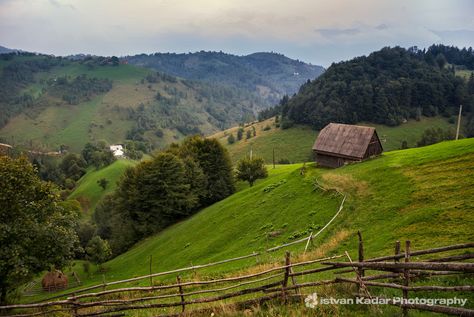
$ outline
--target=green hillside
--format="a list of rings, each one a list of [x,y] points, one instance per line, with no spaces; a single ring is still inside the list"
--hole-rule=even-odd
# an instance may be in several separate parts
[[[1,60],[0,67],[0,139],[4,142],[14,145],[41,150],[57,150],[60,145],[67,145],[72,152],[79,152],[85,143],[104,139],[109,143],[123,143],[126,139],[146,142],[157,149],[191,134],[200,133],[209,134],[253,118],[255,112],[265,105],[256,93],[233,87],[212,85],[202,82],[185,80],[132,65],[121,64],[113,65],[105,58],[92,58],[78,61],[39,55],[13,56]]]
[[[81,203],[83,210],[88,218],[102,197],[114,191],[116,187],[116,184],[126,168],[133,166],[138,162],[131,160],[118,160],[108,166],[99,170],[95,170],[94,168],[90,168],[86,174],[78,181],[76,187],[70,196],[71,199],[76,199]],[[97,181],[104,178],[109,182],[105,190],[100,187],[97,182]]]
[[[234,127],[210,136],[217,138],[228,150],[234,163],[249,153],[252,148],[253,153],[264,158],[267,164],[271,164],[273,157],[273,149],[275,152],[275,158],[276,162],[283,159],[293,162],[306,162],[312,160],[312,153],[311,149],[318,132],[305,125],[296,125],[288,129],[283,130],[275,127],[275,119],[271,118],[264,121],[254,123],[245,127],[244,131],[251,130],[253,125],[256,130],[256,136],[246,140],[245,132],[243,139],[232,144],[228,143],[227,138],[231,133],[236,137],[238,127]],[[430,118],[422,117],[420,121],[412,120],[395,127],[369,123],[359,123],[362,125],[372,126],[376,128],[385,151],[391,151],[400,149],[402,142],[407,141],[408,147],[415,147],[417,143],[426,129],[431,128],[454,129],[455,125],[449,123],[445,118],[439,117],[434,117]],[[265,127],[271,128],[267,131]]]
[[[320,168],[309,165],[303,177],[300,173],[301,165],[280,165],[270,170],[270,176],[250,188],[245,188],[230,197],[207,208],[190,218],[168,228],[162,232],[139,243],[129,251],[106,263],[107,272],[104,277],[109,281],[147,274],[149,270],[149,258],[153,257],[152,271],[157,272],[244,255],[299,238],[323,227],[335,213],[341,201],[341,197],[332,191],[325,192],[316,188],[313,183],[315,178],[327,188],[336,189],[348,195],[345,206],[338,218],[315,241],[317,256],[357,250],[355,232],[360,229],[364,237],[367,257],[393,252],[393,242],[397,240],[410,239],[415,249],[466,242],[472,239],[472,227],[474,220],[474,139],[456,140],[425,147],[384,153],[381,157],[333,170]],[[245,266],[255,266],[255,258],[200,271],[199,274],[218,276]],[[78,272],[85,285],[102,282],[102,274],[97,273],[85,274],[79,264],[73,268]],[[259,263],[280,260],[285,249],[274,253],[264,254],[257,259]],[[305,245],[297,245],[288,249],[300,254]]]

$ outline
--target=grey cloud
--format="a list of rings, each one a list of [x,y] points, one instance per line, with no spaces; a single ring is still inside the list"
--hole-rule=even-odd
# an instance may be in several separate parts
[[[388,29],[388,26],[385,24],[381,24],[379,25],[378,25],[374,28],[378,30],[383,30]]]
[[[323,37],[330,38],[347,35],[354,35],[360,33],[360,29],[358,28],[349,28],[345,29],[333,28],[323,28],[319,29],[314,30],[323,36]]]

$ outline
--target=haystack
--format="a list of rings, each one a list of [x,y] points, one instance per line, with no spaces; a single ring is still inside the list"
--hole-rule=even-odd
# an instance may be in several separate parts
[[[56,270],[49,272],[44,276],[42,280],[42,284],[43,290],[48,291],[52,291],[66,288],[68,284],[68,280],[67,276],[60,271],[59,270]]]

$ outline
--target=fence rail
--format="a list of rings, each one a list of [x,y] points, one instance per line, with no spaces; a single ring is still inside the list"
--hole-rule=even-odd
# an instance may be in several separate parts
[[[214,309],[207,304],[216,302],[220,305],[232,304],[240,307],[279,298],[284,304],[291,300],[304,298],[303,290],[313,289],[319,286],[340,283],[353,284],[358,286],[358,296],[376,298],[370,292],[371,287],[386,288],[402,292],[403,299],[408,300],[410,293],[423,291],[470,292],[474,291],[474,285],[443,286],[439,285],[413,285],[417,278],[455,274],[474,274],[474,263],[461,261],[472,259],[472,253],[466,253],[415,261],[411,261],[414,256],[430,255],[444,252],[474,248],[474,243],[458,244],[439,248],[411,251],[411,244],[407,240],[404,252],[400,252],[400,243],[396,242],[394,255],[368,259],[364,259],[364,248],[361,234],[359,232],[358,261],[353,261],[348,253],[300,262],[291,262],[290,252],[286,253],[284,265],[280,265],[250,274],[209,280],[192,280],[184,281],[178,274],[175,283],[145,287],[127,287],[82,294],[73,293],[65,299],[38,303],[0,306],[0,314],[7,312],[9,316],[24,317],[50,315],[56,312],[66,312],[75,317],[98,316],[123,316],[126,311],[157,309],[168,309],[168,313],[160,316],[177,316],[184,312],[192,312]],[[431,311],[447,314],[457,314],[461,313],[465,316],[474,316],[474,309],[433,305],[427,307],[423,305],[402,304],[387,300],[387,304],[399,306],[405,316],[410,309]],[[176,274],[189,270],[223,264],[252,256],[252,255],[203,265],[152,274],[83,289],[90,290],[105,286],[115,285],[128,281],[134,281],[162,275]],[[331,271],[332,279],[321,279],[318,273]],[[344,273],[354,273],[356,278],[342,277]],[[297,282],[303,276],[306,280]],[[376,272],[370,276],[367,272]]]

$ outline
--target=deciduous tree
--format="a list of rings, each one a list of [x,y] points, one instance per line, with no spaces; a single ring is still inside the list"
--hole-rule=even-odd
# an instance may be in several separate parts
[[[53,266],[59,268],[64,267],[73,256],[78,246],[78,239],[74,229],[77,224],[77,214],[70,204],[63,203],[52,184],[40,180],[33,166],[23,157],[16,159],[3,156],[0,159],[0,304],[5,304],[7,293],[28,280],[36,274]]]
[[[250,186],[253,186],[254,182],[258,179],[264,178],[268,176],[268,174],[263,158],[254,158],[246,157],[238,162],[236,170],[236,177],[241,180],[249,182]]]

